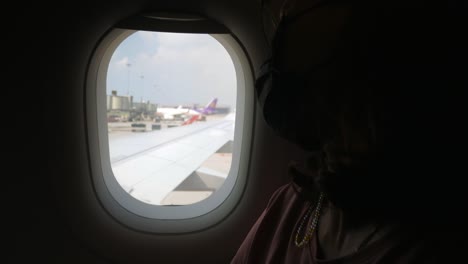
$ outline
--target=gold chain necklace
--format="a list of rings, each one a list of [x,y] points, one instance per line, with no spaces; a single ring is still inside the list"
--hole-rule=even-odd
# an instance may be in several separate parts
[[[304,216],[297,230],[295,238],[295,245],[298,247],[302,247],[307,244],[312,236],[314,231],[316,228],[320,214],[321,209],[322,205],[322,201],[325,195],[321,192],[318,200],[313,220],[306,233],[303,237],[301,241],[299,241],[299,237],[302,229],[307,220],[313,211],[314,208],[312,204],[310,206],[308,210]]]

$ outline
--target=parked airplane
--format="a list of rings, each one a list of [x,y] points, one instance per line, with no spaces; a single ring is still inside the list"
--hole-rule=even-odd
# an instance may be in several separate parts
[[[207,114],[211,114],[215,113],[216,108],[217,98],[213,98],[205,107],[197,109],[195,109],[185,108],[181,106],[179,106],[176,108],[166,108],[168,107],[160,108],[158,106],[157,111],[158,113],[163,114],[164,119],[174,119],[174,117],[185,115],[190,115],[190,116],[194,115]]]
[[[264,73],[262,66],[272,55],[271,38],[283,14],[278,7],[300,3],[315,13],[303,19],[284,21],[287,43],[276,42],[288,52],[274,59],[296,62],[314,74],[299,80],[292,65],[287,74],[274,74],[276,83],[280,82],[285,95],[298,97],[301,84],[325,88],[338,81],[350,100],[367,102],[368,96],[405,99],[388,101],[391,107],[408,110],[397,119],[387,111],[380,116],[364,115],[356,117],[363,122],[379,117],[390,127],[405,120],[405,129],[384,135],[386,140],[395,138],[394,162],[385,164],[370,180],[396,186],[414,186],[406,193],[394,191],[390,197],[396,211],[408,203],[401,196],[421,199],[411,208],[431,207],[434,213],[405,231],[416,231],[432,250],[426,253],[427,261],[406,263],[465,263],[467,248],[467,187],[465,183],[467,140],[466,121],[467,57],[466,1],[328,1],[308,1],[254,0],[135,0],[113,1],[70,0],[63,3],[56,1],[6,1],[4,12],[12,15],[3,24],[4,98],[4,156],[2,215],[6,256],[2,255],[2,263],[177,264],[181,263],[228,264],[265,208],[270,205],[272,194],[282,185],[291,182],[290,163],[304,163],[311,153],[280,137],[267,124],[261,99],[256,96],[255,83]],[[202,122],[155,132],[107,133],[106,90],[111,58],[119,46],[136,52],[134,57],[123,57],[117,63],[119,79],[115,86],[123,91],[145,87],[144,94],[150,95],[149,85],[183,78],[178,74],[160,75],[156,70],[140,79],[133,76],[146,65],[166,67],[175,61],[174,69],[184,71],[194,79],[209,76],[210,85],[226,79],[217,71],[234,67],[235,73],[228,83],[236,89],[235,119]],[[273,224],[288,218],[287,229],[275,230],[259,229],[258,234],[269,240],[264,249],[287,241],[294,252],[320,255],[309,263],[365,263],[392,239],[384,231],[376,236],[382,243],[361,248],[361,243],[351,243],[353,253],[324,260],[321,250],[313,251],[312,246],[333,245],[338,253],[349,240],[330,237],[323,243],[315,234],[340,222],[320,221],[306,246],[297,248],[298,226],[306,233],[311,225],[301,224],[309,211],[305,210],[294,219],[286,213],[270,219]],[[334,92],[309,90],[310,104],[302,105],[275,94],[282,104],[269,110],[279,110],[286,128],[316,124],[319,114],[332,114],[323,110],[322,96],[336,98]],[[230,59],[229,65],[207,64],[212,50],[202,42],[194,42],[195,52],[182,53],[188,48],[187,36],[205,34],[223,48]],[[168,43],[172,49],[151,45],[145,55],[133,46],[120,45],[132,35],[140,38]],[[358,61],[383,75],[372,79],[353,65]],[[270,263],[286,264],[278,247],[263,255],[272,257]],[[396,171],[391,180],[381,181],[381,175],[402,164],[411,168]],[[370,84],[389,89],[355,93],[353,89]],[[388,127],[375,123],[365,133],[378,134]],[[171,39],[151,36],[148,32],[164,32],[177,36]],[[184,67],[189,63],[198,62],[209,70],[194,73],[197,67]],[[198,112],[193,109],[173,109],[166,117],[171,118],[177,113]],[[261,3],[272,3],[272,15],[267,17]],[[393,259],[384,263],[398,263],[399,253],[388,251]],[[389,215],[415,221],[410,216],[389,211]],[[367,201],[376,198],[356,192],[356,196]],[[397,247],[407,249],[412,241],[406,240]],[[133,58],[144,58],[148,64],[137,64]],[[164,52],[172,57],[164,60],[156,52]],[[337,136],[323,128],[321,136]],[[447,239],[435,240],[440,234],[451,234]],[[380,109],[385,105],[373,103],[370,108]],[[351,32],[346,30],[355,26],[364,29]],[[232,159],[227,172],[225,157]],[[337,72],[348,73],[342,78],[336,78]],[[298,111],[313,109],[307,116]],[[440,261],[433,256],[441,254],[445,257]],[[348,184],[336,184],[347,191]],[[375,42],[383,43],[382,48],[374,46]],[[194,134],[184,132],[197,129]],[[384,59],[386,68],[379,64]]]

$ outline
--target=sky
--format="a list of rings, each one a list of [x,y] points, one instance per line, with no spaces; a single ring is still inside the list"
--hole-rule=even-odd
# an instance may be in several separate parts
[[[174,105],[192,105],[205,106],[212,99],[217,97],[219,106],[229,106],[235,110],[236,94],[236,79],[234,65],[229,55],[222,45],[210,35],[204,34],[188,34],[139,31],[131,35],[118,46],[111,59],[107,76],[107,94],[111,94],[111,90],[116,90],[119,95],[133,95],[135,103],[148,100],[161,106]]]

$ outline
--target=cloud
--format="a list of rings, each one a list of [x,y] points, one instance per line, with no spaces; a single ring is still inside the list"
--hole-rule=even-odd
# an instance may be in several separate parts
[[[137,33],[141,39],[142,39],[144,43],[153,43],[157,41],[158,39],[158,34],[154,33],[155,32],[143,31],[138,31]]]
[[[218,97],[221,104],[231,105],[234,109],[236,81],[234,67],[226,50],[211,36],[203,34],[157,33],[140,31],[126,39],[118,48],[113,56],[109,70],[108,81],[108,86],[116,87],[120,86],[121,91],[127,90],[138,99],[142,98],[161,104],[197,104],[204,105],[213,97]],[[121,70],[129,61],[132,65],[130,72]]]
[[[122,58],[115,63],[116,65],[121,66],[126,66],[129,62],[129,61],[128,57],[124,57]]]

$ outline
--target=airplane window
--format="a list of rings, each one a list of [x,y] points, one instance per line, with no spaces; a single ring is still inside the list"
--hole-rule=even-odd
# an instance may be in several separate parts
[[[148,22],[155,29],[134,30],[140,20],[140,15],[136,21],[131,19],[129,24],[110,30],[97,45],[88,67],[86,82],[86,113],[87,135],[92,188],[101,205],[116,220],[133,229],[147,232],[168,233],[192,232],[210,227],[223,220],[236,206],[243,194],[247,181],[251,147],[254,116],[253,78],[249,59],[240,42],[223,27],[218,27],[216,23],[203,22],[194,33],[193,22],[175,21],[171,24],[151,18]],[[170,33],[173,27],[178,31]]]
[[[163,206],[174,205],[188,205],[202,201],[220,189],[228,176],[231,168],[236,114],[237,80],[233,61],[224,47],[214,38],[208,34],[163,33],[159,32],[136,31],[124,39],[117,47],[113,53],[107,69],[106,84],[106,117],[110,164],[115,178],[124,191],[136,199],[147,204]]]

